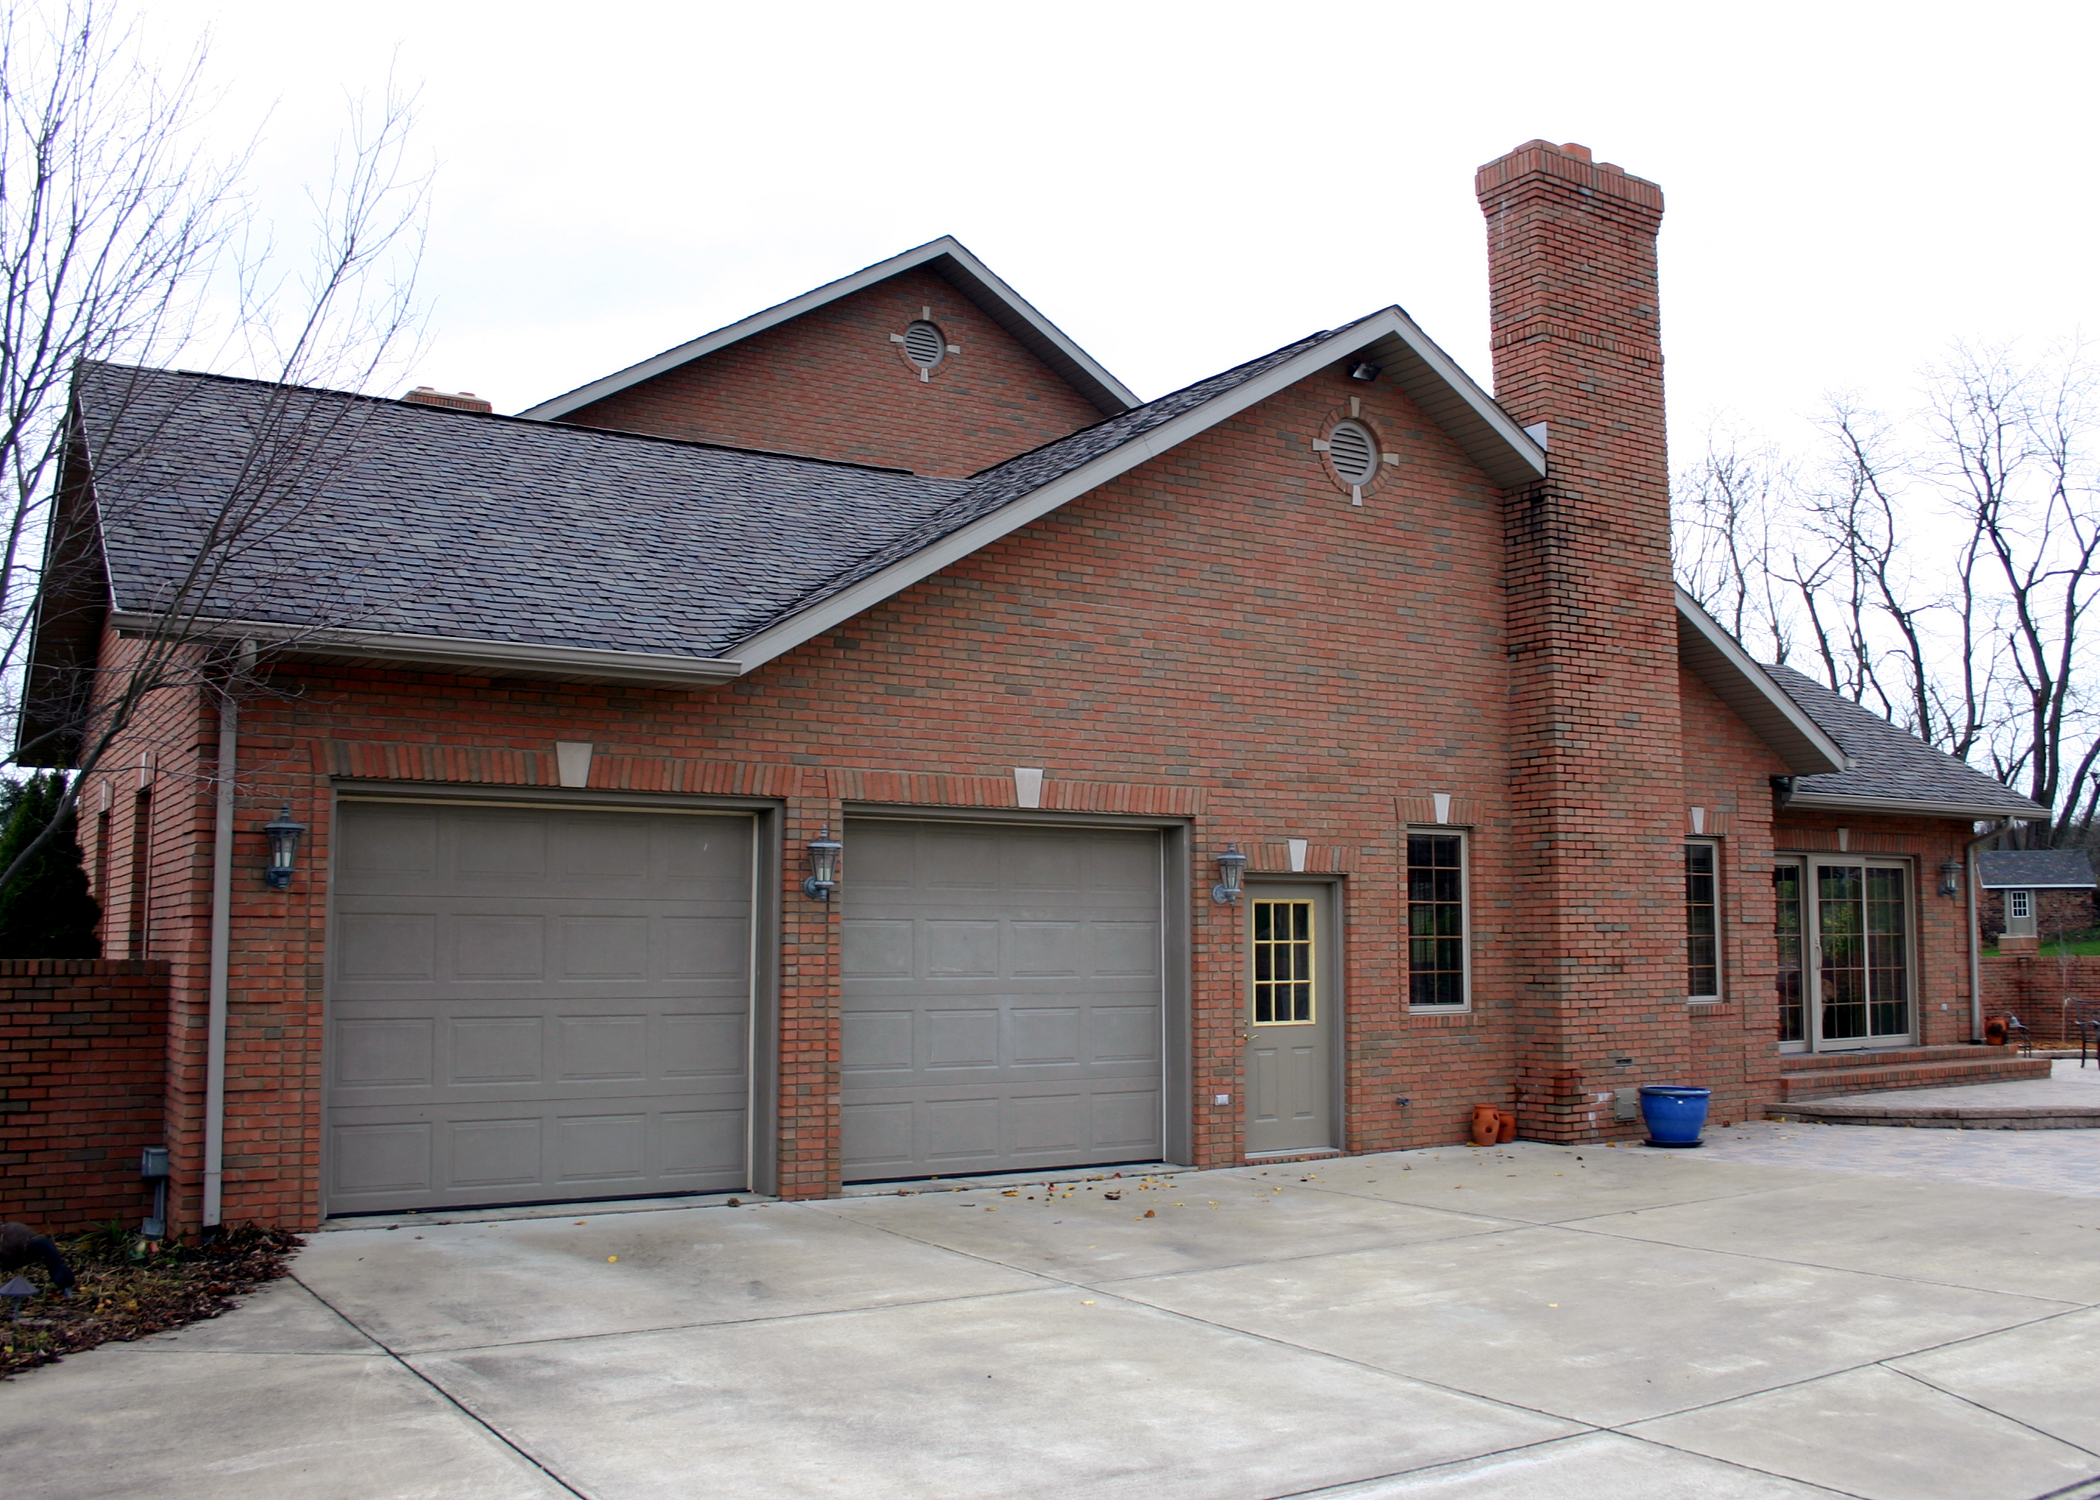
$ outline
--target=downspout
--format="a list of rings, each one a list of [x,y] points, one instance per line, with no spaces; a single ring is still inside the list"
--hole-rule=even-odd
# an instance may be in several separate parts
[[[1988,830],[1972,839],[1965,845],[1967,928],[1966,938],[1968,958],[1972,1043],[1980,1044],[1983,1040],[1984,1026],[1983,1005],[1980,984],[1980,945],[1978,891],[1979,877],[1977,851],[1980,844],[1999,835],[2010,820],[1997,820]]]
[[[238,740],[238,705],[231,693],[222,688],[219,697],[219,722],[209,959],[206,1082],[201,1228],[208,1231],[221,1225],[224,1147],[225,1086],[230,960],[231,889],[235,812],[235,780]],[[248,660],[251,653],[244,642],[243,658]]]

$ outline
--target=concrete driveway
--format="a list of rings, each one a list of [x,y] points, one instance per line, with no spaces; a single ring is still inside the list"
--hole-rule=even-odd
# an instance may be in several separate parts
[[[1600,1500],[1860,1496],[1883,1500],[2016,1500],[2088,1492],[2100,1455],[2100,1198],[1731,1161],[1681,1153],[1521,1144],[1485,1151],[1451,1148],[1300,1166],[872,1195],[814,1204],[685,1207],[447,1223],[411,1218],[315,1235],[285,1282],[218,1321],[89,1353],[0,1388],[0,1438],[11,1497],[473,1497],[1054,1497]]]

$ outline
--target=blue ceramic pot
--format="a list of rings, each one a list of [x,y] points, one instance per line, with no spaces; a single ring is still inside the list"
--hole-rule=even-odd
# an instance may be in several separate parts
[[[1653,1147],[1684,1149],[1698,1146],[1708,1110],[1711,1090],[1705,1087],[1642,1086],[1639,1091],[1643,1118],[1649,1133],[1646,1144]]]

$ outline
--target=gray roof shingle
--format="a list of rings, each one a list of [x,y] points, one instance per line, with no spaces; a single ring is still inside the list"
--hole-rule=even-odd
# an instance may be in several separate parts
[[[718,658],[741,642],[1334,336],[1324,332],[959,480],[197,374],[86,365],[75,390],[90,450],[114,607],[156,613],[174,596],[230,498],[256,492],[257,451],[291,477],[192,606],[204,617],[522,644]]]
[[[1981,852],[1978,856],[1979,874],[1983,888],[2092,888],[2097,884],[2089,855],[2077,850],[2013,850]]]
[[[1845,771],[1796,778],[1796,791],[1862,799],[1935,803],[1976,809],[1978,813],[2023,818],[2046,818],[2047,809],[1799,672],[1781,665],[1764,668],[1796,704],[1844,749],[1854,764]]]

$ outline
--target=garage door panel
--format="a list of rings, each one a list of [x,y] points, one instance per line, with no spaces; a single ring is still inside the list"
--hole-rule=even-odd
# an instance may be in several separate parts
[[[1094,976],[1157,979],[1161,971],[1161,932],[1157,923],[1103,921],[1090,924],[1089,931],[1092,941],[1090,971]]]
[[[925,973],[930,978],[995,978],[1001,974],[1002,924],[996,920],[929,920],[923,924]]]
[[[1024,900],[1044,892],[1077,893],[1086,886],[1086,849],[1080,837],[1066,835],[1005,842],[1005,888],[1021,895]]]
[[[394,1122],[371,1124],[337,1124],[328,1143],[332,1186],[340,1193],[356,1195],[427,1193],[433,1184],[434,1130],[429,1122]]]
[[[433,980],[436,976],[436,918],[431,914],[352,910],[338,917],[333,945],[338,979],[345,981],[369,980],[391,983]]]
[[[740,1106],[713,1110],[667,1111],[660,1116],[658,1135],[663,1155],[659,1174],[666,1188],[683,1191],[688,1184],[709,1185],[727,1175],[741,1172],[746,1143],[746,1111]]]
[[[515,881],[543,879],[547,863],[547,818],[536,812],[505,813],[490,811],[487,816],[448,825],[451,862],[461,875],[495,877]]]
[[[844,882],[843,1156],[848,1180],[1136,1159],[1162,1150],[1161,1087],[1160,839],[1157,833],[854,821],[846,839],[854,874]],[[881,880],[864,878],[879,857]]]
[[[1016,1006],[1008,1011],[1006,1060],[1016,1067],[1078,1064],[1081,1054],[1081,1035],[1085,1019],[1078,1007],[1024,1008]]]
[[[510,1015],[506,1016],[452,1016],[449,1027],[450,1056],[447,1077],[455,1086],[514,1084],[538,1084],[545,1075],[543,1018],[536,1015]]]
[[[748,972],[750,939],[748,921],[741,916],[719,917],[682,916],[658,918],[654,935],[662,977],[677,980],[721,980],[741,988]]]
[[[752,825],[748,818],[344,803],[340,846],[358,878],[337,880],[329,1005],[328,1210],[338,1213],[523,1201],[569,1196],[736,1188],[746,1185]]]
[[[537,1113],[531,1115],[449,1121],[442,1135],[438,1189],[486,1190],[496,1188],[512,1190],[536,1186],[547,1178],[542,1156],[546,1119]]]
[[[913,971],[915,925],[908,919],[873,921],[848,919],[841,924],[841,976],[849,980],[876,978],[910,978]]]

